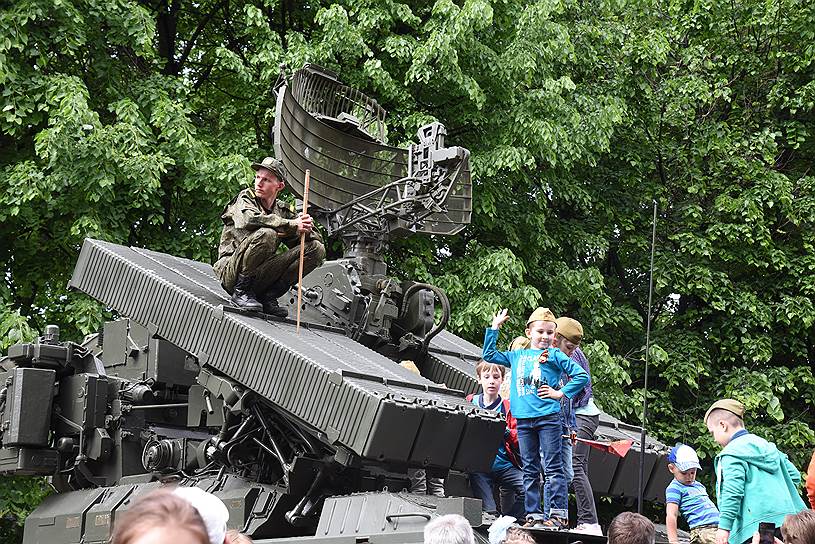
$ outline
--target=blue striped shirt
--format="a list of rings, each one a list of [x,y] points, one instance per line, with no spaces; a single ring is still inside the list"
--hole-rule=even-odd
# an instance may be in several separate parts
[[[719,511],[709,497],[704,486],[696,480],[690,485],[682,484],[674,478],[666,489],[666,502],[678,504],[680,512],[685,518],[690,528],[708,525],[718,525],[719,519]]]

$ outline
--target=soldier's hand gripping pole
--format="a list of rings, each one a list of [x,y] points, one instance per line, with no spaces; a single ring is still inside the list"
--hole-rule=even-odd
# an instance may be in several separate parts
[[[302,300],[302,286],[304,262],[305,240],[306,233],[302,231],[300,241],[300,251],[299,260],[298,279],[297,302],[296,333],[299,334],[300,326],[300,319]],[[306,169],[305,174],[305,178],[303,200],[303,209],[302,214],[306,216],[308,208],[309,183],[310,177],[310,170]]]

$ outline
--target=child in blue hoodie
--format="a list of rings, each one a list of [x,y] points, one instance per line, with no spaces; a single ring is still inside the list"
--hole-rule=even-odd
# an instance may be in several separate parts
[[[786,515],[798,513],[806,507],[798,492],[801,475],[785,454],[779,451],[774,444],[748,432],[744,427],[743,418],[745,407],[734,399],[722,399],[713,404],[705,414],[705,424],[716,442],[724,448],[714,459],[717,495],[720,514],[716,544],[740,544],[749,543],[761,522],[768,522],[780,527]]]
[[[586,372],[560,350],[552,346],[556,328],[555,317],[548,308],[538,308],[529,317],[525,333],[530,340],[530,349],[502,352],[497,350],[498,330],[509,318],[507,310],[503,309],[493,317],[491,327],[486,330],[482,356],[485,361],[511,367],[510,405],[516,418],[525,492],[525,509],[528,526],[540,526],[556,529],[566,528],[568,523],[567,485],[562,468],[562,425],[560,419],[561,397],[571,398],[583,389],[589,378]],[[552,500],[550,512],[541,512],[540,489],[541,465],[551,481]],[[558,385],[564,372],[572,379],[561,389]]]

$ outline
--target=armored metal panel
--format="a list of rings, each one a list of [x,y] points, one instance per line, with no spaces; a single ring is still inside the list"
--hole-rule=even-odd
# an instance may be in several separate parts
[[[315,535],[316,538],[331,536],[358,536],[421,532],[427,521],[437,516],[448,514],[458,514],[464,516],[474,526],[480,526],[482,517],[480,500],[468,498],[444,498],[406,493],[371,492],[326,498]]]
[[[218,497],[223,501],[229,512],[228,526],[239,528],[243,526],[245,521],[250,515],[262,488],[256,487],[243,486],[227,490],[219,490]]]
[[[500,439],[495,439],[496,433],[487,434],[483,429],[483,425],[476,425],[469,415],[465,421],[465,426],[462,434],[462,438],[456,451],[452,467],[458,470],[469,473],[476,472],[490,472],[491,464],[485,468],[479,452],[483,449],[487,449],[488,451],[497,452],[501,439],[502,441],[505,427],[505,422],[500,419]]]
[[[620,458],[614,455],[593,448],[589,448],[588,467],[588,475],[593,492],[600,495],[609,495]]]
[[[3,435],[3,446],[24,446],[43,447],[47,446],[50,423],[51,408],[54,390],[55,371],[46,369],[30,368],[14,368],[8,373],[12,383],[7,388],[6,406],[3,415],[2,425],[7,429]]]
[[[134,380],[142,380],[146,378],[147,364],[147,356],[150,336],[146,328],[129,319],[125,318],[105,323],[103,330],[103,356],[104,364],[108,374]]]
[[[116,509],[120,507],[128,498],[136,487],[132,485],[122,485],[104,489],[104,493],[98,498],[96,504],[89,508],[85,516],[85,531],[84,535],[85,541],[91,541],[106,542],[110,536],[111,531],[116,518]]]
[[[26,518],[23,544],[80,544],[84,531],[84,515],[106,491],[97,488],[61,494],[50,495]]]
[[[413,449],[410,454],[410,460],[415,464],[443,466],[447,467],[452,466],[455,451],[445,448],[438,439],[439,436],[462,436],[466,420],[466,414],[451,407],[434,411],[423,411],[423,417]]]
[[[434,382],[442,383],[452,388],[460,390],[467,394],[472,394],[480,391],[480,386],[475,376],[475,367],[480,359],[481,348],[447,331],[442,331],[431,339],[428,356],[423,367],[423,375]]]
[[[630,497],[638,495],[639,470],[640,455],[639,451],[631,450],[627,456],[622,458],[617,468],[609,493],[610,496]],[[656,455],[648,455],[647,452],[644,458],[644,484],[647,488],[647,479],[650,475],[655,465],[657,457]]]
[[[464,399],[461,392],[446,390],[337,332],[305,327],[296,335],[294,323],[287,321],[270,321],[222,310],[229,299],[208,265],[159,253],[87,239],[84,244],[69,286],[83,291],[153,331],[155,336],[163,338],[196,357],[200,363],[215,369],[254,391],[302,422],[321,432],[331,442],[336,442],[363,456],[375,444],[383,442],[378,433],[390,435],[398,428],[408,446],[387,458],[386,448],[376,448],[376,459],[387,461],[404,461],[418,437],[417,432],[389,415],[398,405],[414,403],[419,411],[432,412],[449,407],[462,412],[476,414],[470,426],[473,433],[492,436],[500,419],[496,414],[478,410]],[[439,446],[456,452],[461,436],[438,436]],[[485,467],[491,462],[489,450],[481,451]],[[367,378],[354,380],[355,375]]]
[[[667,455],[663,455],[657,458],[647,485],[643,494],[644,499],[650,501],[660,503],[665,503],[665,490],[674,476],[667,470]]]
[[[305,170],[310,170],[309,204],[326,211],[330,211],[386,185],[406,177],[408,171],[406,150],[385,145],[383,131],[378,128],[367,135],[360,132],[349,133],[334,122],[342,113],[350,113],[364,122],[360,123],[364,131],[372,130],[374,123],[366,123],[355,106],[365,103],[365,111],[373,111],[380,107],[375,102],[320,71],[308,67],[295,72],[290,85],[281,88],[278,95],[275,129],[275,154],[286,166],[289,176],[288,181],[294,192],[302,197],[304,188]],[[433,234],[455,234],[471,221],[472,199],[469,166],[465,165],[460,179],[445,202],[446,212],[431,214],[417,231]],[[377,196],[361,203],[373,206],[379,201]],[[345,99],[349,93],[357,93],[358,98],[350,101]]]
[[[194,383],[199,370],[198,366],[191,356],[173,344],[163,339],[151,339],[150,344],[151,348],[148,353],[148,377],[158,382],[173,385],[189,385]]]
[[[466,358],[458,354],[437,352],[431,347],[423,366],[423,375],[434,382],[444,384],[452,388],[462,391],[467,394],[472,394],[480,391],[480,387],[474,377],[477,360]]]
[[[50,475],[55,473],[58,466],[59,456],[56,450],[41,448],[32,448],[23,447],[19,448],[0,448],[0,473],[7,473],[17,475]]]
[[[430,343],[431,349],[453,353],[457,353],[468,359],[472,359],[476,360],[480,359],[482,348],[464,339],[457,336],[449,331],[443,330],[437,335],[433,337]]]
[[[60,395],[59,404],[61,417],[55,422],[64,434],[77,434],[78,432],[74,425],[80,425],[85,431],[95,428],[104,428],[107,394],[107,380],[102,377],[90,374],[79,374],[64,377],[60,381]],[[73,425],[65,421],[65,419],[69,420]]]

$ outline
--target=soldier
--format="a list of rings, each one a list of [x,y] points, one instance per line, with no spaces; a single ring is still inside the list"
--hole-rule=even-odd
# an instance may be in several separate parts
[[[221,217],[224,224],[219,247],[219,257],[213,268],[224,289],[232,295],[231,300],[236,306],[252,311],[261,311],[279,317],[287,317],[287,310],[278,305],[277,299],[297,282],[300,251],[299,236],[305,232],[304,265],[303,275],[308,274],[322,263],[325,257],[325,249],[319,233],[314,227],[312,219],[308,214],[295,214],[287,204],[276,199],[285,186],[286,174],[282,162],[267,156],[261,163],[253,163],[252,168],[256,171],[254,189],[244,189],[227,205]],[[282,241],[290,249],[279,254],[275,253]]]

